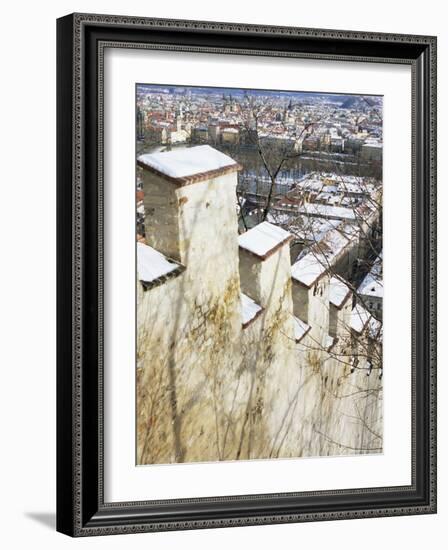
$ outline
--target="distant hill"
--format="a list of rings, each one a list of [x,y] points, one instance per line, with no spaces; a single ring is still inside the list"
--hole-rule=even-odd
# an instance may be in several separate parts
[[[348,96],[343,102],[341,106],[342,108],[351,109],[365,108],[369,106],[372,107],[380,107],[381,99],[377,97],[371,96]]]
[[[174,94],[184,95],[189,92],[193,94],[206,95],[210,94],[237,97],[249,95],[266,97],[269,96],[280,99],[285,98],[290,98],[294,101],[321,100],[327,101],[339,104],[342,108],[364,108],[369,104],[373,106],[380,106],[381,102],[381,98],[376,96],[363,96],[365,100],[359,96],[334,93],[293,91],[275,90],[257,90],[233,88],[211,87],[205,87],[199,86],[195,87],[163,85],[137,84],[137,92],[140,94],[150,93],[161,94]]]

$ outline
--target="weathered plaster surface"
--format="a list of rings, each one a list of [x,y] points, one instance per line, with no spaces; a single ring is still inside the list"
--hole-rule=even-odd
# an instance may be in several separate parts
[[[349,326],[351,303],[330,315],[328,274],[321,277],[317,285],[309,289],[292,283],[289,244],[284,244],[264,261],[239,248],[235,194],[237,173],[225,174],[180,188],[149,171],[144,174],[146,240],[148,244],[185,265],[185,271],[146,292],[137,280],[137,460],[138,464],[353,454],[382,451],[382,382],[379,369],[369,370],[367,361],[358,343],[359,362],[354,370],[351,362],[353,347]],[[250,325],[243,329],[240,305],[241,290],[258,303],[264,310]],[[312,330],[298,344],[294,339],[293,314],[310,324]],[[330,329],[338,338],[330,352],[324,349]]]

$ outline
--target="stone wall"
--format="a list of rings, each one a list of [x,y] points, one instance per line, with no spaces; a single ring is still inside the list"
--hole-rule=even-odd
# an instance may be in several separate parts
[[[335,351],[329,353],[315,351],[316,346],[311,337],[307,336],[296,348],[296,362],[293,368],[285,372],[289,382],[287,391],[285,387],[281,393],[284,404],[282,422],[276,424],[276,428],[272,433],[272,443],[269,458],[345,455],[377,453],[382,451],[382,383],[378,370],[374,370],[368,376],[368,370],[361,368],[352,371],[349,359]]]
[[[286,243],[265,259],[260,259],[240,248],[240,271],[242,288],[249,292],[253,289],[252,296],[264,309],[263,314],[249,327],[243,331],[242,345],[244,369],[249,373],[250,384],[246,407],[245,431],[240,438],[244,444],[239,458],[269,457],[274,437],[280,426],[287,402],[285,394],[289,391],[288,374],[294,366],[294,354],[295,344],[292,312],[291,273],[289,243]]]
[[[329,276],[325,274],[314,288],[305,289],[292,284],[289,243],[282,245],[264,260],[239,249],[235,194],[237,173],[215,173],[209,178],[182,187],[147,169],[144,174],[146,240],[149,245],[182,263],[185,269],[176,276],[146,290],[137,280],[137,464],[354,454],[380,451],[382,428],[382,382],[379,369],[370,370],[364,357],[354,370],[351,362],[352,336],[349,328],[351,305],[333,314],[332,328],[340,337],[331,351],[325,351],[323,344],[330,329]],[[243,291],[264,309],[260,315],[243,329],[240,296]],[[293,319],[294,314],[311,324],[311,331],[299,343],[295,341]],[[300,317],[306,302],[308,319]]]
[[[137,347],[139,371],[137,393],[138,437],[138,463],[208,460],[221,459],[219,434],[225,427],[227,396],[234,393],[241,361],[239,340],[241,331],[240,292],[238,263],[237,222],[235,211],[236,174],[232,173],[183,187],[164,180],[165,192],[171,202],[177,202],[178,243],[168,246],[167,250],[178,250],[178,258],[186,268],[179,276],[145,292],[140,289],[138,295],[138,338]],[[148,171],[145,175],[143,185],[145,196],[150,196],[154,175]],[[153,225],[148,224],[147,241],[153,243],[152,235]],[[176,234],[168,229],[164,232],[171,237]]]

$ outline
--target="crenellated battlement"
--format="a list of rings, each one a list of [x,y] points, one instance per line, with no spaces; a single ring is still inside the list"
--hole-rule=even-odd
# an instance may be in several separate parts
[[[347,376],[347,366],[337,358],[342,342],[349,345],[358,326],[352,312],[352,294],[343,279],[332,274],[332,267],[351,247],[350,238],[335,230],[291,267],[290,254],[291,233],[266,221],[239,235],[236,208],[237,173],[242,167],[228,156],[207,145],[139,156],[138,163],[143,170],[145,242],[137,242],[137,347],[138,389],[137,393],[138,463],[153,463],[328,454],[332,446],[311,432],[320,414],[331,415],[334,397],[321,395],[323,379],[333,384]],[[148,432],[158,441],[148,449],[162,449],[156,452],[147,449]],[[339,419],[334,430],[349,430],[345,420]],[[370,330],[368,318],[361,331],[367,338]],[[365,373],[356,373],[362,385]],[[339,409],[350,412],[343,403]]]

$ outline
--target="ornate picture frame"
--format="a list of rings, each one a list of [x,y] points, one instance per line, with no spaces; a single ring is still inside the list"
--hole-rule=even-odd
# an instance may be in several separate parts
[[[58,264],[57,469],[57,530],[71,536],[83,536],[280,523],[436,513],[436,37],[174,20],[87,14],[71,14],[57,21],[57,195]],[[148,49],[171,52],[193,52],[348,62],[409,65],[412,73],[412,213],[412,324],[411,406],[412,410],[411,485],[232,495],[191,498],[180,494],[176,499],[154,500],[149,493],[144,501],[106,502],[104,495],[104,275],[104,51],[109,47],[131,50]]]

